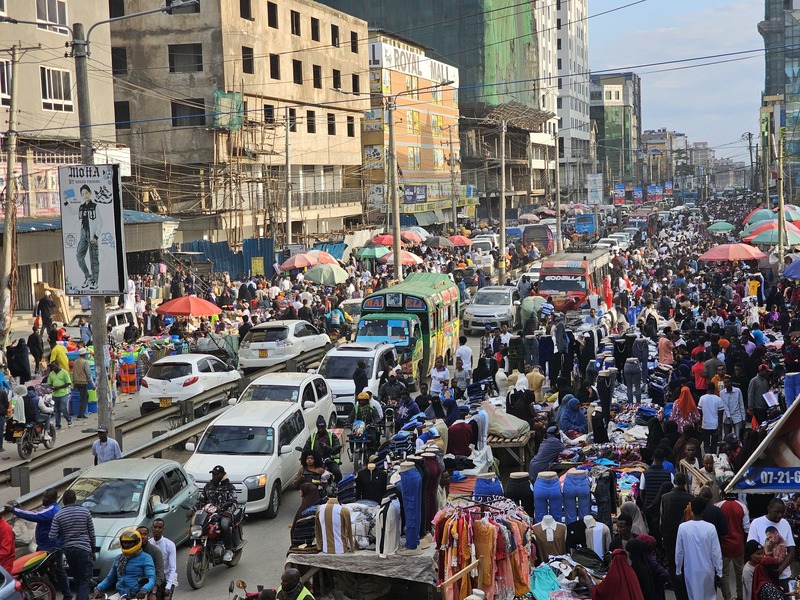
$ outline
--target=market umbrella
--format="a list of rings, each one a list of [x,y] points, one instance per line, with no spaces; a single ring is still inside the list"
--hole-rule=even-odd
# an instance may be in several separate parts
[[[223,310],[215,304],[196,296],[183,296],[163,303],[155,309],[158,314],[168,314],[176,316],[208,316],[220,314]]]
[[[585,210],[581,208],[573,208],[575,207],[568,209],[566,213],[568,217],[569,216],[574,216],[581,215],[585,214]]]
[[[394,237],[390,234],[383,234],[379,235],[372,239],[374,243],[383,245],[384,246],[392,246],[394,242]],[[401,244],[403,243],[401,238]]]
[[[319,249],[312,249],[314,250],[306,251],[305,255],[316,259],[318,264],[338,264],[337,259],[327,252],[323,250]]]
[[[591,207],[583,203],[574,203],[570,205],[568,205],[568,209],[578,209],[586,211],[591,211],[592,209]]]
[[[295,269],[301,269],[316,265],[319,261],[315,258],[304,253],[300,253],[292,256],[281,264],[281,268],[283,271],[287,271]]]
[[[341,267],[337,264],[319,264],[305,272],[305,278],[314,283],[318,284],[331,286],[346,282],[350,275]]]
[[[762,208],[763,209],[758,209],[752,212],[745,217],[743,223],[749,223],[753,222],[773,219],[775,215],[771,210]]]
[[[521,223],[524,222],[533,223],[537,223],[541,220],[537,215],[526,213],[518,217],[518,221]]]
[[[760,227],[769,224],[774,224],[775,227],[777,227],[777,215],[774,220],[764,221],[756,221],[746,225],[742,232],[740,233],[739,237],[744,238],[752,235],[755,230]]]
[[[539,212],[543,215],[545,215],[551,217],[555,217],[557,213],[553,210],[549,209],[544,209]]]
[[[751,238],[747,238],[748,243],[758,245],[777,245],[778,241],[778,229],[767,230],[756,235]],[[800,245],[800,233],[787,228],[786,235],[784,238],[784,243],[793,246]]]
[[[800,210],[787,208],[784,212],[786,221],[793,222],[800,221]]]
[[[417,233],[413,231],[408,230],[401,232],[401,239],[409,243],[416,244],[423,242],[423,237]]]
[[[413,265],[420,264],[423,262],[422,258],[408,251],[402,250],[401,253],[401,261],[403,265]],[[382,258],[381,261],[388,265],[394,265],[394,254],[390,253]]]
[[[426,246],[437,248],[453,248],[454,244],[447,238],[442,236],[434,236],[429,238],[424,242]]]
[[[785,268],[781,276],[791,279],[796,280],[800,279],[800,259],[797,259]]]
[[[379,259],[392,251],[385,246],[379,245],[372,245],[370,246],[364,246],[355,251],[355,255],[357,258],[364,259]]]
[[[449,241],[453,243],[454,246],[471,246],[473,242],[468,238],[464,236],[458,235],[448,237]]]
[[[535,295],[533,296],[528,296],[522,299],[521,303],[522,323],[526,323],[530,315],[540,310],[542,305],[548,301],[542,296]]]
[[[755,227],[749,229],[748,234],[744,237],[743,241],[750,243],[751,239],[767,231],[778,231],[778,223],[777,219],[772,221],[767,221],[754,223]],[[786,231],[792,231],[796,233],[800,233],[800,227],[791,223],[786,222]]]
[[[714,223],[708,227],[708,231],[722,232],[726,231],[730,231],[735,229],[735,225],[732,224],[725,221],[719,221]]]
[[[699,256],[698,260],[707,261],[724,261],[747,260],[758,260],[766,257],[765,253],[750,245],[742,243],[724,244],[715,247]]]
[[[410,227],[405,227],[400,230],[404,232],[409,231],[413,232],[417,234],[424,240],[432,236],[427,230],[420,226],[408,226]]]

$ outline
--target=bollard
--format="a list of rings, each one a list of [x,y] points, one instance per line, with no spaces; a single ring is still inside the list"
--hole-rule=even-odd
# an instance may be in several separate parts
[[[162,435],[167,432],[161,431],[152,431],[152,438],[154,439]],[[153,457],[158,459],[162,458],[162,452],[158,452],[154,453]]]
[[[62,473],[64,477],[66,477],[71,474],[82,469],[74,467],[72,467],[62,468]]]
[[[30,493],[30,468],[26,464],[10,468],[11,482],[12,487],[20,487],[20,496],[24,496]]]
[[[123,431],[121,427],[114,427],[114,438],[117,442],[120,448],[120,452],[124,452],[123,443]]]

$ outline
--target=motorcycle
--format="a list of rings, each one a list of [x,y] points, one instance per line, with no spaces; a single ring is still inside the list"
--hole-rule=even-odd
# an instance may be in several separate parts
[[[42,444],[47,449],[54,448],[56,437],[56,432],[55,425],[51,422],[24,423],[14,421],[12,427],[13,437],[17,444],[18,455],[24,460],[29,459],[35,448]]]
[[[364,421],[357,420],[352,423],[351,432],[348,436],[348,453],[353,464],[354,472],[359,473],[368,464],[369,456],[369,450],[371,442],[369,430]]]
[[[105,600],[133,600],[137,598],[138,593],[141,589],[148,581],[148,577],[142,577],[137,580],[138,589],[134,592],[124,595],[117,592],[110,594],[100,592],[95,594],[93,598]]]
[[[257,586],[257,591],[251,592],[247,591],[247,584],[242,580],[236,580],[235,582],[231,580],[229,587],[229,598],[232,594],[232,600],[258,600],[260,593],[264,588],[263,584]],[[236,587],[244,592],[244,596],[234,595],[233,594]]]
[[[242,522],[244,518],[245,505],[236,503],[219,506],[209,503],[197,510],[192,517],[190,528],[191,546],[187,563],[187,578],[192,589],[200,589],[204,584],[208,571],[211,567],[223,564],[229,567],[235,566],[240,560],[244,545]],[[230,561],[222,561],[225,551],[220,520],[225,517],[230,519],[231,534],[233,549],[233,555]]]
[[[328,473],[325,479],[319,478],[315,478],[309,482],[317,487],[320,498],[337,497],[338,489],[338,485],[334,477],[334,465],[336,464],[332,458],[328,457],[322,457],[323,465]],[[305,449],[301,446],[296,446],[294,449],[302,453]]]
[[[14,561],[11,575],[17,579],[18,590],[25,600],[56,600],[56,591],[54,583],[57,579],[55,572],[56,559],[60,556],[60,552],[37,551],[20,557]]]

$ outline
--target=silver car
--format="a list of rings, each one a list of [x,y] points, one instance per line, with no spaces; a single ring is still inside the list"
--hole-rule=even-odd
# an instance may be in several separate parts
[[[517,313],[517,308],[519,297],[519,293],[517,289],[511,286],[486,286],[477,291],[473,297],[471,302],[464,311],[462,322],[463,329],[467,331],[484,330],[486,326],[499,327],[503,324],[507,324],[512,330],[518,322]]]

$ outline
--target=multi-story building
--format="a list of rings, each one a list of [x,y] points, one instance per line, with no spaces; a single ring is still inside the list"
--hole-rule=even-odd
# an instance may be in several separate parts
[[[169,20],[158,14],[111,24],[111,67],[115,75],[114,98],[118,139],[131,147],[134,171],[140,183],[139,198],[149,197],[151,209],[181,216],[182,240],[217,238],[236,245],[246,237],[282,234],[288,219],[295,235],[336,230],[361,221],[366,195],[361,180],[361,119],[369,104],[366,22],[310,0],[221,0],[175,9]],[[153,8],[148,0],[112,1],[112,15]],[[286,204],[287,180],[291,190],[291,211]]]
[[[537,33],[539,45],[538,55],[539,61],[539,85],[541,100],[540,109],[554,115],[543,124],[543,131],[531,133],[533,153],[532,164],[535,180],[540,182],[545,199],[554,199],[555,187],[555,172],[556,150],[558,146],[558,107],[559,103],[558,76],[558,32],[556,28],[558,16],[556,5],[549,0],[537,0],[535,4]]]
[[[395,143],[399,185],[402,189],[401,206],[402,221],[411,224],[430,225],[436,223],[453,223],[452,206],[454,198],[461,211],[478,203],[475,194],[468,195],[467,186],[461,187],[458,95],[459,69],[426,56],[424,48],[410,40],[382,30],[373,30],[369,39],[370,90],[372,107],[363,120],[362,133],[364,178],[369,187],[369,202],[371,207],[379,207],[384,214],[390,214],[390,189],[387,185],[389,140],[387,102],[391,97],[394,109]]]
[[[715,150],[709,146],[708,142],[693,142],[690,147],[691,163],[694,169],[694,175],[693,188],[707,190],[712,185],[713,181],[715,158]]]
[[[559,154],[562,195],[575,202],[585,202],[587,197],[586,184],[586,174],[591,171],[592,165],[590,114],[590,88],[588,48],[588,0],[555,1],[557,13],[556,26],[557,45]]]
[[[620,183],[629,184],[634,181],[639,183],[640,164],[641,114],[641,85],[639,76],[631,72],[592,76],[590,93],[591,117],[597,128],[596,151],[599,172],[605,173],[608,179],[607,184]]]
[[[654,130],[647,130],[641,133],[641,143],[644,157],[643,172],[643,185],[663,185],[667,181],[672,180],[672,159],[671,155],[672,141],[672,132],[664,128]]]
[[[731,187],[746,187],[747,182],[748,165],[742,161],[735,161],[729,158],[719,158],[714,160],[714,178],[713,185],[716,190],[720,190]]]

